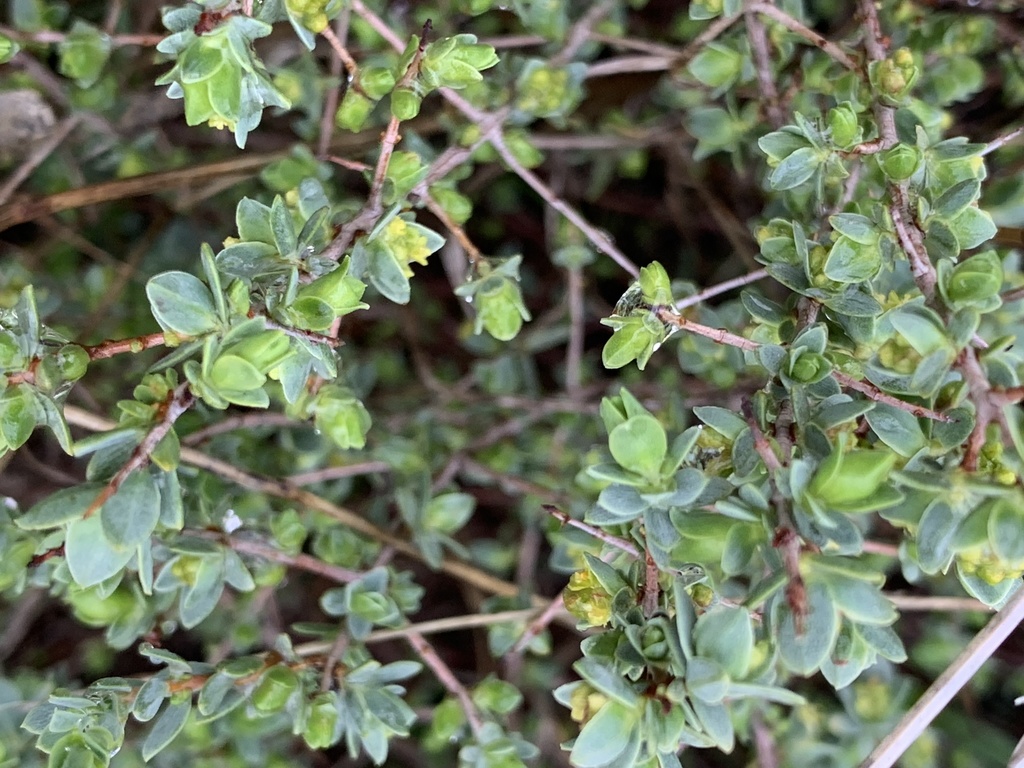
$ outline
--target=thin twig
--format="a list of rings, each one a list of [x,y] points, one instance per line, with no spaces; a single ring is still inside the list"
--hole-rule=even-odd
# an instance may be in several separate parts
[[[69,116],[58,123],[47,136],[40,141],[28,154],[25,159],[9,177],[0,188],[0,205],[5,204],[11,197],[17,189],[46,158],[61,144],[81,121],[81,115],[76,113]]]
[[[253,492],[283,499],[325,514],[359,533],[394,547],[398,552],[423,562],[424,556],[415,545],[379,528],[362,516],[284,480],[265,479],[251,474],[231,464],[184,446],[181,450],[181,461],[217,475]],[[439,569],[488,593],[502,596],[515,597],[521,594],[517,585],[499,579],[480,569],[450,557],[443,560]],[[66,406],[63,413],[69,424],[95,431],[109,431],[118,425],[75,406]],[[531,601],[538,607],[547,606],[548,600],[538,596],[532,596]]]
[[[946,422],[953,421],[949,416],[929,408],[904,401],[880,390],[877,386],[868,382],[856,379],[837,370],[833,370],[831,375],[840,385],[859,392],[873,400],[907,411],[917,417],[927,418],[935,421]]]
[[[604,543],[621,550],[636,558],[641,556],[640,550],[630,542],[583,521],[573,518],[567,513],[552,504],[544,504],[541,508],[564,525],[568,525],[584,531]]]
[[[440,657],[432,646],[419,634],[415,632],[407,632],[406,639],[423,661],[426,666],[431,670],[446,689],[457,698],[463,710],[471,730],[476,738],[480,739],[483,722],[481,715],[465,687],[460,683],[451,670]]]
[[[146,466],[149,462],[152,454],[160,442],[171,430],[175,421],[190,408],[195,399],[186,381],[177,387],[169,394],[167,401],[160,407],[159,420],[138,445],[127,462],[104,487],[85,511],[82,517],[87,518],[94,514],[114,495],[133,472]]]
[[[291,554],[264,542],[240,536],[230,536],[216,531],[204,530],[186,530],[187,535],[214,540],[227,545],[233,550],[321,576],[337,583],[346,584],[357,580],[362,577],[362,573],[328,563],[317,558],[301,553]]]
[[[888,734],[863,764],[863,768],[890,768],[942,711],[961,688],[969,682],[982,666],[1024,619],[1024,588],[1019,588],[1006,604],[970,642],[964,650],[932,684],[896,727]]]
[[[547,628],[559,615],[567,613],[565,608],[563,594],[559,593],[557,597],[527,626],[510,651],[511,654],[521,654],[532,643],[533,639]]]
[[[583,271],[577,266],[567,268],[567,300],[570,326],[565,365],[566,375],[565,388],[570,397],[578,396],[582,381],[581,375],[585,336],[585,308]]]
[[[840,64],[851,71],[859,73],[861,70],[858,64],[838,46],[807,27],[793,17],[768,2],[757,2],[747,7],[747,11],[753,11],[772,19],[816,46]]]
[[[980,611],[991,612],[993,609],[975,598],[950,596],[929,596],[909,595],[887,592],[881,593],[901,611],[928,612],[942,613],[968,611]]]
[[[571,28],[566,38],[566,42],[558,53],[550,59],[549,65],[555,67],[562,67],[571,62],[576,53],[591,37],[592,29],[603,17],[607,15],[615,4],[614,0],[602,0],[599,2],[593,3],[589,9]]]
[[[707,44],[716,39],[727,30],[741,17],[743,13],[738,13],[730,16],[723,16],[716,19],[712,22],[699,34],[684,47],[674,65],[680,67],[686,64],[705,48]]]
[[[353,464],[328,467],[321,469],[295,474],[288,476],[288,481],[298,486],[309,485],[362,475],[383,473],[391,471],[391,465],[382,461],[366,461]]]
[[[758,82],[765,106],[766,116],[770,125],[775,129],[779,129],[785,122],[785,117],[781,107],[773,73],[767,33],[754,8],[758,3],[748,2],[746,7],[745,20],[747,35],[755,65]]]
[[[766,269],[759,269],[745,275],[723,281],[713,286],[708,287],[691,296],[676,301],[674,305],[677,311],[702,303],[708,299],[746,285],[765,279],[768,275]]]
[[[0,34],[21,43],[58,44],[65,42],[68,37],[67,33],[50,30],[40,30],[32,32],[22,32],[6,26],[0,25]],[[112,47],[132,46],[154,47],[165,38],[163,34],[127,34],[109,35],[109,42]]]
[[[1012,142],[1022,135],[1024,135],[1024,126],[1021,126],[988,143],[981,153],[982,156],[987,155],[1003,147]]]
[[[347,70],[350,84],[356,73],[357,65],[345,47],[343,41],[347,36],[350,11],[346,6],[335,20],[334,29],[328,27],[324,29],[322,34],[332,47],[332,55],[329,67],[330,86],[325,95],[319,130],[317,149],[317,156],[322,159],[327,156],[335,125],[335,116],[338,106],[342,87],[341,76],[343,67]]]
[[[431,195],[427,194],[422,197],[425,206],[433,213],[456,239],[465,252],[467,258],[471,264],[475,264],[484,258],[480,250],[467,235],[465,231]]]
[[[652,309],[658,319],[672,324],[681,329],[745,351],[756,351],[761,345],[754,341],[722,329],[714,328],[693,321],[679,315],[671,307],[663,306]],[[859,392],[876,401],[881,402],[911,413],[916,416],[944,422],[951,421],[950,417],[926,407],[906,402],[884,392],[871,383],[855,379],[848,375],[834,369],[831,375],[841,385]]]

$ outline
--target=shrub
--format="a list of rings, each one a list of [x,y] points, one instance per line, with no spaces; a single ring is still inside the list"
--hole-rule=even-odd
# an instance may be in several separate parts
[[[567,761],[578,768],[728,764],[722,752],[765,765],[890,765],[909,748],[904,765],[1003,764],[1013,745],[999,721],[1023,683],[1019,672],[971,681],[984,709],[928,725],[1022,618],[1023,527],[1019,245],[1024,209],[1015,121],[1024,93],[1015,4],[938,2],[606,2],[450,0],[404,5],[354,0],[207,0],[165,7],[157,19],[146,4],[13,0],[0,39],[2,78],[0,225],[7,230],[0,298],[1,587],[0,766],[318,765],[327,760],[503,767]],[[952,655],[989,608],[999,611],[959,658]]]

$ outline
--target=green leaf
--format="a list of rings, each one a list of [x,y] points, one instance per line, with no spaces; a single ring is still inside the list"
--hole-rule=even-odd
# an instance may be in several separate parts
[[[802,631],[798,631],[796,618],[791,607],[782,599],[778,605],[776,624],[777,630],[776,640],[782,662],[794,673],[806,676],[813,674],[827,657],[836,639],[839,629],[838,612],[826,587],[821,584],[810,584],[806,592],[806,613],[803,617]]]
[[[148,469],[140,469],[130,474],[113,496],[104,503],[99,513],[104,533],[111,546],[120,549],[130,549],[136,547],[151,536],[159,519],[161,505],[159,489]]]
[[[618,464],[626,469],[652,479],[657,477],[668,448],[665,430],[653,416],[640,415],[631,418],[614,428],[609,435],[609,450]]]
[[[437,496],[430,500],[424,508],[422,522],[425,529],[451,535],[460,529],[470,518],[475,507],[475,499],[472,495],[464,493],[450,493]]]
[[[953,218],[965,209],[980,196],[981,182],[977,179],[967,179],[955,184],[940,195],[933,203],[934,214],[945,219]]]
[[[182,625],[188,629],[197,625],[213,612],[223,592],[225,575],[225,561],[223,555],[200,558],[194,582],[187,590],[182,593],[179,610]]]
[[[918,562],[924,573],[933,574],[945,568],[952,557],[952,544],[960,520],[946,502],[935,501],[925,511],[921,518],[916,537]]]
[[[726,86],[734,82],[742,70],[743,58],[739,52],[723,44],[712,42],[704,47],[698,55],[693,58],[687,67],[688,71],[698,80],[705,85],[712,88],[718,88]]]
[[[772,188],[780,191],[792,189],[807,181],[818,169],[822,160],[821,150],[811,147],[803,147],[790,154],[774,169],[769,178],[769,182]]]
[[[206,285],[196,277],[190,274],[178,271],[171,271],[156,275],[147,282],[146,291],[154,317],[164,330],[173,332],[186,336],[198,336],[215,330],[218,326],[218,318],[212,295]]]
[[[851,213],[840,213],[829,217],[829,222],[834,229],[842,235],[859,244],[866,245],[873,245],[877,243],[880,235],[879,231],[872,220],[863,215]]]
[[[134,549],[123,549],[114,547],[109,541],[103,530],[103,525],[98,514],[94,514],[88,518],[74,521],[68,527],[65,538],[65,558],[73,579],[82,587],[91,587],[117,574],[125,567],[135,554]]]
[[[261,388],[266,381],[266,377],[249,361],[234,355],[226,354],[218,357],[211,368],[210,377],[210,382],[221,394],[244,392]]]
[[[727,707],[722,704],[710,704],[698,698],[693,701],[693,707],[704,730],[711,738],[718,749],[724,752],[731,752],[735,742],[735,734]]]
[[[648,502],[643,499],[634,487],[614,483],[604,489],[600,494],[597,503],[605,510],[624,522],[635,519],[641,515],[649,506]]]
[[[148,762],[171,743],[184,727],[192,708],[191,694],[186,697],[178,700],[172,700],[155,721],[142,746],[141,752],[144,760]]]
[[[38,407],[33,390],[26,383],[6,388],[0,397],[0,434],[8,447],[15,450],[21,447],[28,439],[43,416]]]
[[[170,696],[170,688],[166,679],[162,677],[152,677],[140,687],[132,706],[132,713],[136,720],[143,722],[147,722],[156,716],[163,701]]]
[[[909,458],[926,445],[927,440],[916,418],[907,411],[880,402],[865,415],[869,425],[881,441],[902,456]]]
[[[209,716],[218,710],[228,693],[235,688],[236,679],[221,670],[209,677],[199,693],[196,703],[197,709],[200,715]]]
[[[694,641],[696,653],[700,656],[715,660],[732,678],[743,678],[749,668],[753,651],[753,629],[749,612],[743,607],[714,606],[699,617],[694,628]],[[722,638],[728,638],[728,642],[722,642]]]
[[[404,273],[394,253],[389,249],[381,247],[371,248],[368,267],[370,280],[374,287],[385,297],[398,304],[405,304],[409,301],[411,289],[408,277]]]
[[[823,579],[838,608],[853,621],[866,624],[883,625],[892,624],[898,616],[894,605],[882,595],[878,588],[860,579],[841,576],[837,573],[832,572],[823,574]]]
[[[723,701],[728,692],[729,684],[729,677],[725,669],[715,660],[698,656],[688,659],[686,670],[686,685],[688,690],[695,698],[710,704],[717,704]]]
[[[948,222],[949,228],[955,237],[961,249],[971,249],[981,245],[996,235],[997,228],[991,216],[988,212],[976,207],[968,207],[957,216]]]
[[[844,235],[834,243],[825,262],[823,273],[831,280],[843,283],[859,283],[873,278],[881,268],[881,251],[877,243],[861,244]]]
[[[618,701],[609,701],[603,705],[584,727],[575,741],[570,756],[571,763],[578,768],[599,768],[613,763],[626,750],[635,726],[636,716],[634,712]]]
[[[76,19],[70,31],[58,47],[60,58],[59,68],[62,75],[74,79],[80,88],[88,88],[97,82],[111,52],[111,40],[107,34],[80,19]]]
[[[741,417],[732,411],[716,406],[698,406],[693,408],[694,415],[702,422],[730,440],[735,440],[748,425]]]
[[[869,645],[883,657],[895,663],[901,663],[907,660],[907,655],[900,637],[889,626],[857,625],[857,631],[865,641]]]
[[[586,681],[599,691],[620,704],[627,709],[635,708],[640,702],[640,697],[629,683],[620,676],[612,667],[592,658],[583,658],[575,663],[573,667]]]
[[[273,230],[270,224],[271,209],[264,204],[245,196],[239,202],[236,209],[236,224],[241,241],[256,241],[266,244],[271,244],[274,240]]]
[[[100,483],[84,483],[74,487],[62,489],[52,494],[32,507],[23,515],[13,520],[17,526],[25,530],[41,530],[69,523],[81,517],[104,486]]]

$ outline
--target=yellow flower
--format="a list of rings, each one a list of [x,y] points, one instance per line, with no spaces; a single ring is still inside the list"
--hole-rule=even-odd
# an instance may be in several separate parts
[[[397,217],[387,225],[383,236],[402,263],[402,270],[406,277],[410,277],[414,274],[408,264],[412,261],[425,266],[430,252],[426,237],[408,224],[405,220]]]

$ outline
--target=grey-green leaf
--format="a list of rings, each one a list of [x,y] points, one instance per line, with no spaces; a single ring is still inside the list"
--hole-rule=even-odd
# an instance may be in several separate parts
[[[214,330],[218,327],[218,318],[212,295],[206,285],[196,277],[188,273],[177,271],[170,271],[156,275],[147,282],[146,291],[153,315],[164,330],[187,336],[198,336]]]
[[[148,469],[141,469],[130,474],[113,496],[104,503],[99,513],[104,533],[111,545],[119,549],[136,547],[151,536],[159,519],[161,506],[159,489]]]
[[[88,518],[77,520],[68,526],[65,541],[65,557],[73,579],[82,587],[88,587],[97,584],[118,573],[131,559],[135,553],[134,548],[119,549],[111,545],[104,532],[102,523],[98,514],[94,514]]]
[[[73,521],[81,517],[103,487],[101,483],[87,483],[57,491],[32,507],[24,515],[14,520],[17,526],[26,530],[40,530],[59,526]]]
[[[192,701],[190,697],[176,702],[172,701],[160,715],[154,723],[142,747],[142,755],[144,760],[148,762],[173,741],[183,728],[191,711]]]

